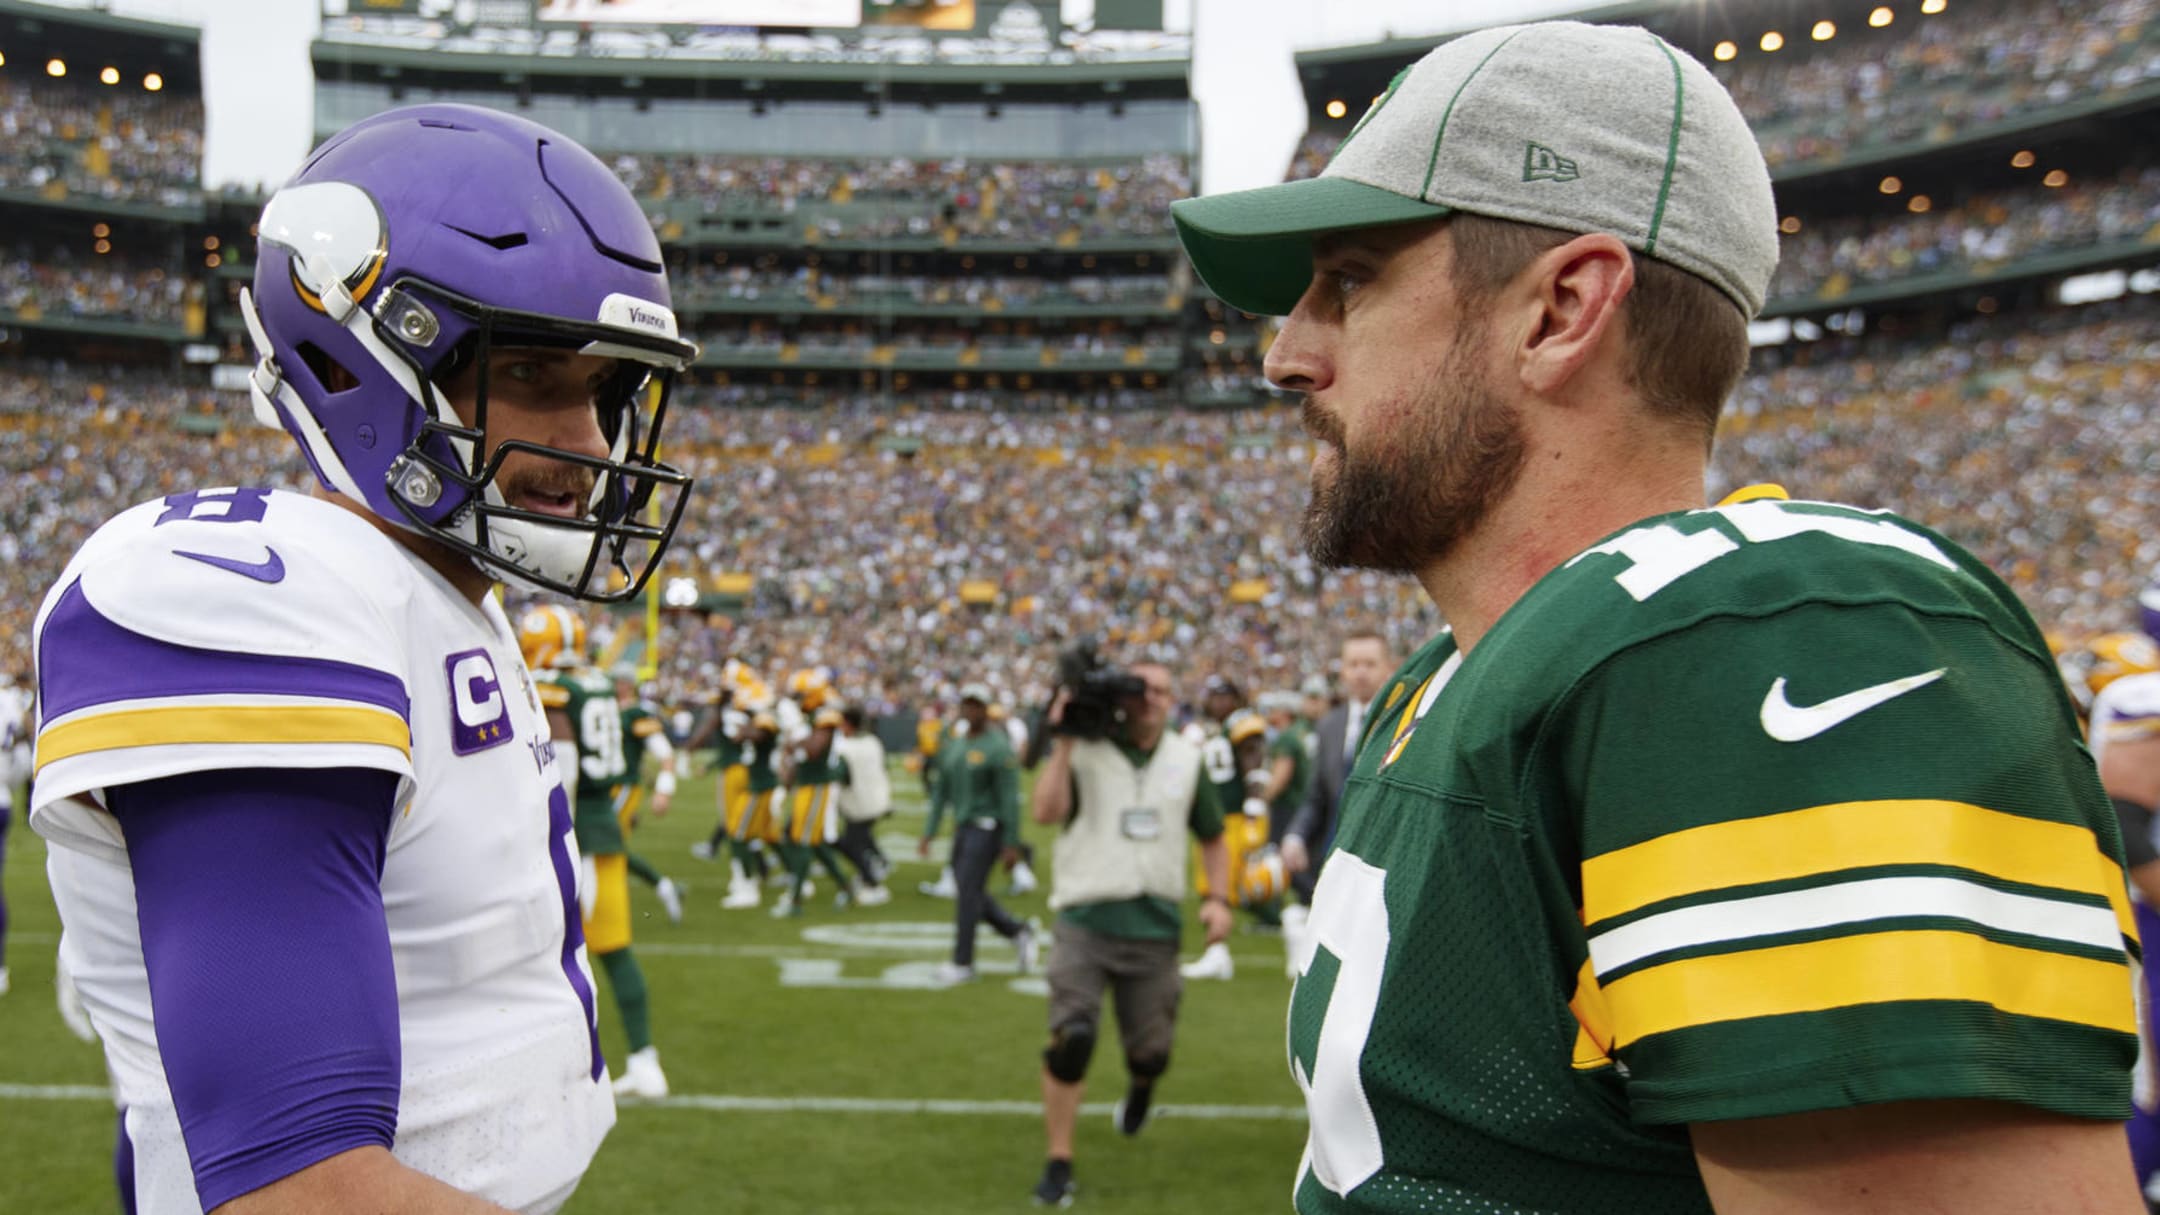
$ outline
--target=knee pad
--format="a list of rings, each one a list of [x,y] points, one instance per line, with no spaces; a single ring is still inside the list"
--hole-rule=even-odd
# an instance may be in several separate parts
[[[1050,1044],[1043,1052],[1045,1067],[1052,1077],[1064,1084],[1075,1084],[1084,1079],[1096,1041],[1095,1027],[1087,1024],[1069,1024],[1053,1030]]]
[[[1169,1060],[1167,1054],[1140,1056],[1128,1055],[1126,1062],[1129,1073],[1133,1078],[1141,1080],[1151,1080],[1166,1072]]]

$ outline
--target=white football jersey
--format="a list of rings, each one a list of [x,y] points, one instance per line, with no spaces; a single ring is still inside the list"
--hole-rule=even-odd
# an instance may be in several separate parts
[[[396,976],[403,1066],[394,1155],[408,1166],[517,1211],[552,1212],[567,1200],[615,1117],[596,1038],[592,979],[575,910],[577,855],[542,713],[511,628],[493,595],[479,606],[367,521],[332,503],[282,491],[219,489],[172,496],[127,510],[100,528],[71,562],[38,613],[36,646],[41,672],[67,671],[65,683],[50,682],[39,712],[31,825],[52,844],[49,872],[64,926],[62,952],[105,1046],[136,1153],[139,1209],[146,1215],[201,1211],[156,1040],[127,854],[117,821],[102,806],[106,787],[208,769],[370,767],[402,777],[380,885]]]
[[[2160,672],[2125,676],[2107,683],[2095,697],[2089,716],[2089,747],[2097,765],[2109,743],[2160,735]]]

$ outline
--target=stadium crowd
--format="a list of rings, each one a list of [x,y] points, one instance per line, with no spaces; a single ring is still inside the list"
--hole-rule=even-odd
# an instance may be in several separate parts
[[[1189,161],[1168,155],[1111,163],[974,161],[964,159],[812,160],[708,154],[658,155],[628,153],[613,156],[610,163],[635,193],[655,204],[686,200],[709,212],[802,214],[821,239],[936,237],[949,231],[960,238],[1050,240],[1069,235],[1091,239],[1168,234],[1168,203],[1192,193],[1193,178]]]
[[[790,268],[764,267],[748,263],[720,264],[696,261],[670,273],[679,304],[692,308],[702,299],[822,306],[851,304],[954,305],[992,309],[1033,304],[1160,304],[1172,297],[1173,287],[1165,275],[1078,276],[1070,279],[1000,275],[941,277],[879,273],[856,274],[804,264]]]
[[[1744,52],[1731,63],[1712,65],[1755,130],[1770,167],[1847,157],[1866,147],[1948,139],[1964,130],[2160,81],[2160,0],[1963,0],[1947,12],[1931,16],[1907,13],[1911,33],[1842,39],[1802,57]],[[1797,47],[1799,30],[1785,35]]]
[[[58,185],[68,192],[109,200],[178,206],[199,199],[204,114],[200,98],[140,91],[130,83],[114,86],[92,86],[41,77],[0,80],[0,189],[44,192]]]
[[[1433,630],[1432,610],[1412,582],[1363,573],[1327,574],[1311,565],[1298,538],[1311,454],[1294,409],[1112,413],[1054,393],[898,396],[846,391],[821,409],[776,408],[807,390],[689,384],[677,396],[670,452],[701,479],[669,575],[752,574],[751,590],[736,617],[670,616],[662,647],[669,695],[697,700],[714,663],[741,655],[769,670],[827,663],[850,694],[879,709],[950,697],[959,682],[980,677],[1014,704],[1042,695],[1059,644],[1099,632],[1122,654],[1173,657],[1183,670],[1233,672],[1252,686],[1289,687],[1321,669],[1342,631],[1377,628],[1403,652]],[[2151,467],[2160,466],[2160,301],[2144,297],[2062,314],[1974,319],[1938,342],[1877,334],[1762,353],[1732,406],[1714,467],[1712,495],[1758,479],[1782,482],[1797,496],[1896,509],[1969,545],[2012,583],[2046,626],[2076,638],[2130,625],[2135,591],[2160,558]],[[116,508],[188,486],[241,481],[304,486],[308,476],[284,436],[253,428],[241,399],[171,386],[166,373],[61,370],[36,364],[6,368],[0,540],[8,663],[22,671],[30,612],[71,549]],[[182,432],[174,415],[216,410],[229,425],[215,438]]]
[[[792,345],[801,352],[865,357],[881,347],[902,350],[1030,356],[1084,356],[1122,360],[1132,350],[1176,349],[1179,331],[1171,324],[1130,327],[1119,319],[1039,326],[1030,321],[994,322],[978,329],[949,324],[923,324],[882,333],[861,320],[830,324],[808,322],[796,327],[760,319],[734,325],[717,325],[709,323],[694,334],[708,354],[775,354]]]
[[[1962,202],[1888,220],[1877,217],[1847,217],[1811,226],[1782,239],[1779,265],[1771,287],[1772,298],[1838,293],[1853,284],[1884,282],[1915,275],[1954,270],[1976,270],[2050,252],[2160,236],[2160,165],[2122,170],[2112,179],[2059,187],[2030,186],[1981,194]]]
[[[201,280],[170,271],[154,260],[139,261],[114,254],[100,255],[67,248],[18,242],[0,251],[9,272],[0,282],[0,317],[10,313],[23,318],[113,319],[176,327],[188,323],[191,302],[198,317],[204,290]]]
[[[1710,64],[1746,115],[1771,168],[1846,158],[1873,145],[1944,141],[1972,128],[2160,81],[2160,0],[1963,0],[1951,10],[1934,16],[1908,13],[1888,30],[1808,48],[1796,29],[1783,32],[1791,53],[1761,54],[1746,46],[1732,62]],[[1286,179],[1318,176],[1349,127],[1339,125],[1307,132],[1293,155]]]

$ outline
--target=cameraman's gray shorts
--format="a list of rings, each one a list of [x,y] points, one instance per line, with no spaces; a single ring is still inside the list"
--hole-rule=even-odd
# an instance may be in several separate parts
[[[1127,1058],[1167,1058],[1170,1053],[1182,985],[1176,941],[1138,940],[1097,934],[1061,918],[1053,925],[1054,944],[1047,971],[1049,989],[1048,1022],[1051,1031],[1075,1025],[1098,1026],[1105,987],[1112,993],[1121,1041]]]

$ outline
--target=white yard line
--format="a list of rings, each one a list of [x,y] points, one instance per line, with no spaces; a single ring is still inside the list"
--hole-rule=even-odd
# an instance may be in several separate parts
[[[783,1113],[828,1113],[882,1115],[998,1116],[1040,1118],[1041,1106],[1036,1102],[921,1099],[885,1099],[818,1096],[785,1097],[685,1094],[654,1101],[624,1101],[625,1105],[714,1112]],[[1305,1117],[1304,1107],[1279,1105],[1169,1104],[1155,1106],[1158,1116],[1187,1119],[1229,1121],[1302,1121]],[[0,1084],[0,1100],[111,1103],[111,1092],[100,1086]],[[1106,1116],[1113,1108],[1108,1102],[1085,1105],[1082,1112],[1091,1116]]]

